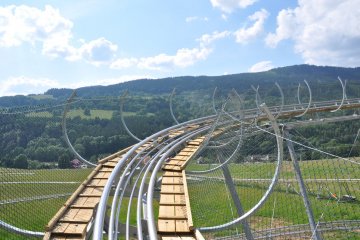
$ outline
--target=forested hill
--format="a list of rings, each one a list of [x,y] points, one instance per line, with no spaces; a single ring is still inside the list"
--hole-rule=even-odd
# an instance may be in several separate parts
[[[297,85],[305,79],[309,82],[312,87],[314,93],[321,90],[322,98],[333,97],[334,92],[337,93],[340,87],[337,77],[339,76],[344,80],[348,80],[347,93],[347,97],[360,97],[360,67],[354,68],[326,67],[307,65],[292,66],[277,68],[265,72],[255,73],[245,73],[217,76],[188,76],[158,79],[142,79],[106,86],[96,86],[84,87],[77,89],[77,96],[82,97],[111,96],[118,96],[127,89],[132,94],[148,94],[152,95],[165,94],[170,94],[173,89],[176,88],[177,93],[185,92],[213,90],[216,87],[222,90],[227,91],[233,88],[240,92],[242,92],[250,89],[251,85],[257,86],[258,85],[265,91],[270,91],[265,95],[273,95],[272,90],[277,91],[273,83],[278,82],[284,89],[289,88],[296,89]],[[0,97],[0,107],[28,106],[32,105],[47,104],[58,101],[62,102],[71,95],[73,89],[68,89],[51,89],[44,93],[44,95],[26,96]],[[288,94],[293,94],[289,91]]]
[[[68,106],[67,121],[67,130],[70,141],[81,156],[94,162],[125,147],[132,145],[135,141],[126,133],[125,129],[121,124],[119,97],[125,90],[130,90],[130,96],[124,105],[123,114],[129,128],[138,137],[142,139],[150,135],[174,124],[170,113],[168,96],[175,87],[177,92],[173,99],[173,111],[179,122],[213,114],[212,97],[215,86],[219,88],[214,104],[219,107],[227,97],[230,89],[235,88],[242,99],[245,108],[255,107],[255,95],[250,85],[260,86],[259,92],[262,98],[269,106],[280,104],[281,97],[277,88],[273,83],[278,82],[282,88],[285,96],[285,103],[297,103],[297,84],[302,83],[302,99],[305,103],[309,97],[302,80],[307,79],[311,87],[313,95],[313,101],[336,99],[342,99],[342,89],[337,77],[347,80],[346,93],[349,98],[360,97],[360,68],[346,68],[320,67],[305,65],[300,65],[274,69],[266,72],[256,73],[247,73],[219,76],[177,77],[154,80],[138,80],[107,86],[97,86],[80,88],[77,92],[78,99]],[[0,167],[31,168],[69,168],[74,157],[63,139],[63,124],[64,102],[72,93],[73,89],[52,89],[43,94],[37,95],[6,97],[0,97]],[[307,138],[311,145],[326,150],[330,149],[332,153],[343,156],[348,156],[350,151],[353,156],[360,156],[360,147],[353,148],[354,135],[360,128],[360,121],[352,121],[342,125],[330,124],[300,129],[302,135]],[[318,159],[322,157],[307,150],[301,154],[302,159]],[[321,115],[314,116],[310,115],[303,118],[324,117]],[[268,141],[268,146],[274,144]]]
[[[324,84],[339,84],[337,78],[338,76],[355,84],[356,82],[360,84],[360,67],[356,68],[324,67],[305,65],[292,66],[273,69],[269,71],[257,73],[246,73],[218,76],[189,76],[166,78],[153,80],[149,79],[144,79],[126,82],[108,86],[96,86],[79,88],[77,92],[79,96],[94,96],[117,95],[125,90],[129,90],[133,93],[164,94],[170,93],[175,87],[178,92],[187,91],[192,91],[212,89],[216,87],[226,90],[234,88],[240,91],[248,89],[253,85],[258,85],[265,87],[276,82],[285,87],[292,85],[296,85],[306,79],[309,83]],[[51,89],[45,93],[56,98],[71,95],[71,89]]]

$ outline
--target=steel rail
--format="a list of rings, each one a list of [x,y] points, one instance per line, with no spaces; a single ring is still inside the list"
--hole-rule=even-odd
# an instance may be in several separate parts
[[[304,78],[304,81],[307,87],[309,94],[309,101],[307,106],[303,113],[300,114],[294,117],[300,117],[305,115],[310,108],[312,103],[312,92],[310,87],[307,81]],[[302,104],[300,100],[300,83],[299,83],[297,96],[298,98],[299,105],[303,105]]]
[[[16,234],[22,235],[28,237],[35,237],[40,238],[44,237],[45,233],[43,232],[39,232],[28,230],[23,229],[16,227],[1,220],[0,221],[0,228],[3,228],[7,230]]]
[[[169,101],[170,112],[172,117],[176,124],[180,124],[179,123],[174,114],[173,109],[173,103],[172,105],[173,101],[173,96],[175,95],[175,91],[176,89],[174,88],[170,96]]]
[[[212,115],[192,120],[176,125],[170,127],[162,130],[148,137],[136,144],[125,154],[123,156],[116,165],[111,173],[105,186],[104,185],[103,193],[100,199],[98,206],[97,212],[95,218],[93,237],[93,240],[98,240],[102,239],[102,230],[104,225],[104,221],[107,201],[110,193],[111,187],[116,177],[119,173],[127,160],[138,148],[144,144],[149,141],[157,138],[174,129],[188,125],[193,124],[200,123],[203,121],[210,120],[215,117]]]
[[[252,84],[251,87],[255,92],[255,101],[257,108],[258,111],[261,111],[260,106],[261,99],[258,91],[259,90],[259,86],[258,85],[256,89]]]
[[[278,237],[287,236],[304,233],[311,233],[311,231],[308,224],[296,224],[298,225],[293,225],[274,228],[260,230],[253,232],[258,236],[254,239],[268,239],[270,234],[273,237]],[[320,222],[319,225],[319,231],[322,232],[337,230],[347,230],[347,231],[356,229],[360,228],[360,220],[344,220],[342,221]],[[217,240],[225,240],[244,239],[245,234],[240,234],[236,235],[214,238]]]
[[[282,89],[278,83],[276,81],[275,84],[277,87],[280,93],[281,97],[281,104],[280,109],[276,116],[274,116],[276,120],[278,117],[279,116],[280,116],[283,110],[285,102],[284,95]]]
[[[338,77],[338,81],[339,79],[342,89],[342,99],[340,104],[337,109],[330,111],[331,112],[338,112],[336,111],[340,110],[344,103],[346,96],[346,90],[344,84],[339,76]]]
[[[212,99],[212,106],[215,113],[216,115],[217,113],[217,111],[215,103],[215,95],[217,91],[217,87],[216,86],[213,92]]]
[[[204,174],[212,172],[222,167],[226,164],[227,164],[232,161],[234,157],[238,152],[240,149],[240,148],[242,141],[242,134],[240,134],[239,137],[239,141],[235,149],[229,157],[219,165],[211,169],[200,171],[187,171],[188,173],[193,174]]]
[[[80,155],[75,149],[71,143],[68,136],[67,131],[66,120],[67,114],[69,110],[69,106],[70,104],[73,100],[76,95],[76,90],[74,90],[69,99],[68,99],[64,109],[62,120],[62,130],[65,141],[68,146],[73,154],[82,162],[88,165],[94,167],[98,165],[96,164],[95,164],[87,160]]]
[[[275,133],[277,143],[278,155],[277,165],[275,171],[274,175],[270,184],[267,190],[258,203],[254,206],[248,211],[238,218],[234,220],[224,224],[216,226],[208,227],[201,227],[197,229],[204,232],[215,231],[225,229],[230,227],[244,220],[255,213],[266,201],[273,191],[278,179],[280,172],[282,162],[283,158],[283,141],[281,137],[280,139],[281,133],[279,127],[274,117],[264,103],[260,105],[260,106],[270,120]]]
[[[123,194],[125,193],[125,189],[127,185],[128,181],[138,165],[139,163],[140,165],[142,158],[140,159],[137,158],[144,153],[147,149],[145,148],[140,151],[132,158],[129,160],[127,165],[123,171],[123,172],[118,183],[117,184],[114,194],[113,199],[111,206],[110,218],[109,222],[108,239],[110,240],[114,240],[112,239],[116,238],[117,232],[117,224],[118,216],[116,215],[119,210],[120,212],[120,206],[122,202]],[[136,160],[139,160],[138,163],[129,175],[128,176],[128,172],[131,168],[133,164]],[[117,200],[120,193],[121,190],[121,197],[120,195],[119,203],[117,205]],[[123,185],[124,180],[126,177],[126,180],[124,186]],[[156,149],[155,147],[154,150]]]
[[[157,173],[160,169],[163,163],[170,153],[172,152],[178,147],[184,143],[188,140],[194,137],[204,131],[208,129],[209,128],[204,128],[193,132],[187,136],[183,138],[178,142],[172,146],[169,150],[167,150],[159,160],[154,168],[150,179],[149,182],[147,194],[147,202],[152,204],[156,178]],[[153,207],[153,205],[149,203],[147,210],[147,215],[148,219],[147,223],[149,234],[149,238],[152,240],[156,240],[157,238],[157,231],[155,223]]]
[[[177,128],[181,125],[181,126],[185,126],[186,124],[195,123],[199,123],[206,120],[211,120],[216,116],[212,115],[213,116],[204,117],[200,119],[196,119],[177,125],[171,127],[154,134],[146,139],[135,145],[123,158],[115,168],[111,175],[118,173],[121,169],[122,165],[126,158],[130,156],[129,154],[133,152],[144,143],[156,137],[160,136],[167,131]],[[109,184],[113,183],[114,177],[112,177],[108,183],[104,188],[104,194],[99,204],[99,210],[97,213],[95,221],[95,226],[94,235],[93,239],[101,239],[102,235],[102,229],[104,217],[104,213],[102,213],[105,205],[104,200],[108,198],[108,196],[110,189]],[[328,111],[334,109],[334,105],[326,105],[329,103],[333,103],[333,101],[323,101],[325,102],[320,102],[322,106],[320,106],[309,109],[309,112]],[[360,103],[359,99],[350,99],[348,104],[343,106],[343,109],[350,108],[359,107]],[[293,110],[286,112],[281,113],[281,117],[289,117],[299,113],[300,111],[291,109]],[[265,114],[259,116],[259,118],[265,120],[266,118]],[[243,120],[249,120],[254,116],[248,116]],[[99,225],[101,226],[99,229]],[[293,106],[295,105],[290,105]]]
[[[192,133],[190,132],[167,145],[166,146],[166,147],[160,150],[153,158],[151,162],[147,167],[144,173],[140,186],[139,185],[138,197],[144,195],[144,191],[146,179],[148,174],[158,158],[162,156],[165,152],[175,144],[179,142],[184,138],[185,138]],[[142,211],[141,210],[141,203],[138,199],[137,206],[137,225],[138,239],[141,240],[143,239],[142,233],[141,216]],[[142,213],[147,216],[147,213]]]
[[[129,129],[126,124],[125,119],[124,121],[123,107],[126,97],[128,93],[128,91],[125,91],[121,97],[120,102],[120,115],[121,121],[123,125],[123,126],[128,134],[134,139],[139,142],[141,141],[141,139],[134,135]]]
[[[109,228],[108,235],[109,233],[109,240],[112,239],[117,239],[118,231],[118,225],[120,210],[120,208],[124,194],[130,180],[136,169],[144,159],[145,158],[149,156],[154,151],[159,150],[158,148],[162,146],[163,145],[165,145],[163,148],[159,148],[161,149],[165,148],[166,150],[166,144],[168,144],[169,138],[167,141],[161,143],[161,144],[157,145],[149,151],[143,156],[139,159],[138,159],[143,153],[143,152],[147,150],[145,148],[141,151],[135,156],[131,159],[123,173],[116,187],[112,204],[110,220],[109,223],[110,223]],[[120,197],[120,199],[117,205],[116,213],[116,217],[113,213],[113,210],[115,213],[115,207],[116,201],[114,200],[118,197],[120,189],[121,190],[122,190]],[[129,175],[127,175],[127,174],[135,161],[138,160],[138,162],[135,166],[133,170],[132,169]],[[125,182],[122,186],[123,177],[127,177]],[[110,228],[110,226],[115,226],[115,230],[113,228]],[[111,234],[112,232],[114,235],[113,237]],[[134,188],[136,187],[135,185]]]
[[[140,171],[134,183],[134,185],[132,189],[131,193],[129,197],[129,202],[127,212],[126,225],[125,236],[127,240],[130,240],[130,221],[131,209],[133,197],[139,180],[140,180],[142,174],[145,169],[146,171],[148,164],[149,166],[150,162],[149,160]],[[138,201],[140,201],[139,195],[138,197]],[[141,232],[142,234],[142,229]],[[140,220],[141,222],[141,219]]]

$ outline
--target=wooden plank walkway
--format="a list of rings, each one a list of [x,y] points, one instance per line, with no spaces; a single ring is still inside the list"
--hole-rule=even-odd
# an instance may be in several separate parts
[[[202,142],[204,141],[205,137],[199,137],[188,142],[187,146],[180,151],[176,156],[169,159],[163,166],[163,174],[160,195],[158,225],[158,234],[162,240],[192,240],[201,239],[201,234],[195,234],[192,218],[188,191],[185,173],[184,169],[186,165],[196,153],[199,149]]]
[[[112,171],[118,162],[122,157],[131,147],[129,147],[112,155],[100,160],[97,166],[57,213],[50,221],[45,228],[45,235],[43,239],[48,240],[52,239],[61,240],[70,239],[75,240],[86,239],[86,234],[91,226],[91,222],[93,221],[96,208],[100,200],[103,190]],[[140,147],[136,152],[138,152],[145,148],[151,147],[151,142]]]
[[[48,223],[45,228],[45,233],[44,240],[63,240],[70,239],[75,240],[86,239],[86,235],[89,231],[93,222],[96,209],[102,195],[103,189],[106,184],[111,173],[118,162],[131,147],[129,147],[99,161],[96,167],[63,206]],[[198,142],[189,143],[188,147],[184,149],[178,157],[182,159],[174,159],[166,166],[174,168],[179,168],[179,172],[180,176],[175,176],[173,170],[164,175],[173,174],[170,178],[165,177],[162,197],[164,204],[161,208],[162,212],[170,212],[174,218],[173,224],[177,226],[177,231],[186,233],[192,225],[192,221],[188,217],[188,212],[186,203],[188,198],[185,187],[183,177],[180,169],[185,167],[186,159],[189,160],[198,148],[201,141],[195,140]],[[175,130],[169,133],[169,137],[175,137],[188,131],[199,127],[199,125],[190,125],[181,130]],[[148,142],[135,151],[138,153],[143,149],[154,147],[157,143]],[[169,219],[164,218],[163,227],[172,227],[166,223]],[[178,204],[171,207],[174,201]],[[167,239],[180,239],[178,238],[164,238]],[[162,139],[158,139],[160,143]],[[165,205],[168,201],[168,206]]]

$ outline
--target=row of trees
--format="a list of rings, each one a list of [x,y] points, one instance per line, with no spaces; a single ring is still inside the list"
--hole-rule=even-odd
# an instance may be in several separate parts
[[[62,125],[62,106],[47,109],[46,113],[42,112],[31,112],[23,111],[22,113],[10,114],[0,114],[0,166],[4,167],[23,168],[51,168],[55,167],[66,168],[72,167],[70,163],[74,158],[63,138]],[[113,153],[135,143],[135,142],[126,132],[121,123],[118,101],[103,100],[105,101],[82,101],[71,106],[71,109],[76,109],[91,118],[83,118],[79,116],[67,119],[67,133],[72,144],[81,156],[95,163],[100,158]],[[140,138],[146,137],[159,130],[174,124],[169,112],[167,98],[149,97],[145,101],[142,97],[135,100],[126,102],[126,107],[125,111],[137,111],[125,117],[129,128]],[[102,107],[102,109],[112,111],[112,115],[111,119],[103,119],[99,116],[93,117],[89,110],[94,109],[100,109],[97,107]]]
[[[44,112],[25,112],[14,114],[0,114],[0,166],[19,168],[48,168],[58,166],[62,168],[71,167],[70,162],[74,157],[63,140],[62,125],[61,125],[63,106],[48,109]],[[122,127],[119,110],[119,102],[115,99],[105,99],[101,101],[80,101],[70,107],[81,111],[90,118],[74,117],[67,120],[67,131],[70,141],[81,156],[94,162],[106,155],[110,154],[135,143]],[[125,102],[124,111],[133,113],[125,116],[127,124],[134,134],[140,138],[144,138],[158,131],[174,124],[170,114],[167,96],[160,97],[148,96],[136,96]],[[345,124],[325,124],[301,128],[296,130],[300,134],[295,134],[294,140],[302,141],[307,140],[311,145],[341,156],[347,156],[351,148],[351,155],[360,155],[360,148],[353,146],[355,135],[360,127],[360,122],[352,121]],[[212,114],[211,94],[205,95],[203,99],[195,98],[193,93],[188,93],[181,96],[175,95],[173,103],[174,113],[180,122],[205,115]],[[251,146],[257,145],[266,150],[275,144],[274,140],[262,139],[260,135],[244,140],[242,154],[246,156]],[[99,109],[112,111],[111,119],[103,119],[99,116],[95,117],[91,116],[91,109]],[[320,154],[309,151],[300,150],[302,159],[315,159],[322,158]],[[222,102],[218,101],[219,107]]]

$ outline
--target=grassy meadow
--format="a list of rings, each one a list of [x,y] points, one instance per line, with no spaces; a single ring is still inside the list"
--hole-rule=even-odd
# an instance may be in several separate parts
[[[0,168],[0,219],[12,224],[29,230],[44,231],[44,227],[63,204],[67,200],[68,196],[38,200],[29,200],[33,197],[46,196],[54,194],[71,194],[86,177],[92,169],[66,170],[25,170]],[[335,179],[358,179],[360,175],[360,168],[356,165],[338,159],[323,159],[325,160],[301,161],[300,165],[308,190],[310,200],[316,221],[356,220],[360,220],[360,186],[359,181],[350,182],[346,181],[339,182]],[[279,182],[271,196],[255,215],[248,219],[253,230],[259,230],[277,226],[288,226],[307,223],[308,221],[302,198],[298,195],[299,190],[292,167],[292,163],[284,160]],[[236,217],[235,208],[223,182],[221,170],[217,171],[204,175],[205,179],[201,180],[188,177],[188,185],[194,226],[212,226],[224,223]],[[258,202],[265,192],[275,169],[274,163],[246,163],[244,164],[230,164],[229,169],[234,179],[235,185],[245,211],[249,210]],[[360,239],[359,232],[348,232],[344,235],[338,231],[326,233],[326,238],[349,239]],[[1,239],[30,239],[27,237],[17,236],[0,229]],[[186,170],[204,170],[214,166],[191,163]],[[120,222],[125,223],[128,198],[124,198],[123,206],[120,213]],[[338,201],[348,190],[352,196],[356,196],[356,201],[350,202]],[[131,225],[136,225],[136,198],[133,202],[130,219]],[[223,232],[217,232],[214,236],[227,235],[231,230]],[[154,210],[158,212],[158,203],[154,201]],[[338,199],[331,197],[333,193],[337,194]],[[255,179],[262,179],[260,182]],[[319,182],[313,181],[316,178]]]
[[[316,221],[360,220],[360,166],[342,160],[330,159],[323,160],[301,161],[300,166]],[[274,191],[265,203],[249,220],[251,229],[256,230],[266,229],[277,226],[288,226],[308,223],[306,212],[292,166],[292,162],[284,160],[278,183]],[[228,222],[237,216],[236,209],[226,188],[221,169],[204,175],[188,175],[188,185],[194,226],[214,226]],[[274,175],[275,163],[245,163],[243,164],[230,164],[229,168],[235,184],[236,190],[240,198],[244,212],[249,211],[259,201],[266,191],[270,183],[269,179]],[[343,234],[339,230],[323,235],[332,239],[360,239],[360,233],[355,231]],[[186,170],[203,170],[212,168],[216,165],[197,164],[192,163]],[[218,236],[227,235],[233,230],[232,234],[236,233],[236,228],[214,233],[210,236]],[[341,197],[346,194],[356,197],[356,201],[342,201]],[[198,179],[194,176],[203,177]],[[357,181],[347,181],[352,179]]]

